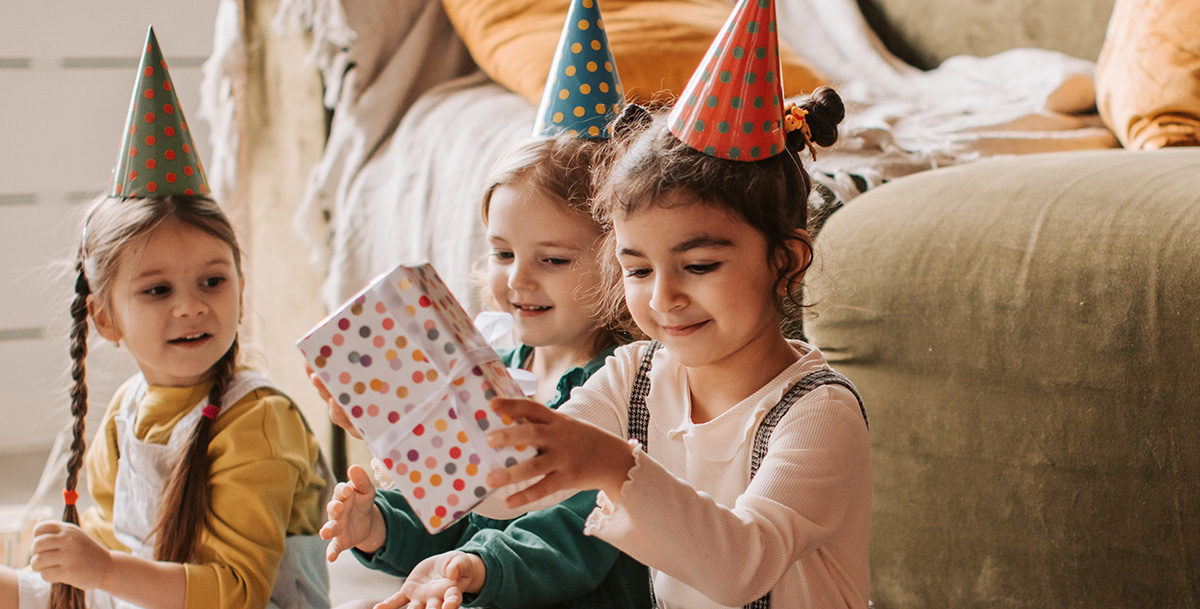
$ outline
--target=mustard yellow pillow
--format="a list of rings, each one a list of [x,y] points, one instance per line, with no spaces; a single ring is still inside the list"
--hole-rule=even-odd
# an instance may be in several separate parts
[[[1126,148],[1151,149],[1172,146],[1200,146],[1200,0],[1116,0],[1097,65],[1096,84],[1098,109],[1103,120]]]
[[[643,103],[652,100],[662,100],[681,92],[732,10],[732,4],[721,0],[603,0],[600,5],[605,27],[620,79],[628,100]],[[536,104],[540,99],[571,0],[443,0],[446,11],[476,62],[494,80]],[[787,96],[808,92],[826,83],[826,78],[792,51],[781,46],[782,78]]]

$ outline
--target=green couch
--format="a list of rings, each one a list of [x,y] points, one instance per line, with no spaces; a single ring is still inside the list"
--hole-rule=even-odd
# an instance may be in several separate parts
[[[808,299],[814,304],[805,332],[860,389],[871,417],[875,490],[872,525],[873,602],[877,608],[1197,607],[1200,603],[1200,252],[1200,147],[1151,151],[1101,150],[999,158],[914,174],[866,192],[832,215],[816,239],[817,262],[808,277]],[[956,42],[935,5],[958,7],[957,46],[945,54],[1000,51],[981,42],[987,34],[1004,41],[998,15],[1027,37],[1039,6],[1054,15],[1068,5],[1078,12],[1061,20],[1064,37],[1020,41],[1049,48],[1078,34],[1078,21],[1098,12],[1090,45],[1059,49],[1090,59],[1098,53],[1110,0],[1055,2],[863,0],[864,9],[894,50],[926,66],[943,58],[929,41]],[[903,28],[939,26],[943,30],[923,36]]]

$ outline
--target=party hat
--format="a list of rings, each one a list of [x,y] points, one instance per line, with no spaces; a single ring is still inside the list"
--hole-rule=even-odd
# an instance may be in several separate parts
[[[689,146],[706,154],[729,160],[747,161],[762,160],[784,151],[785,132],[781,125],[784,111],[776,16],[774,0],[739,0],[675,105],[668,119],[671,132]]]
[[[114,168],[108,196],[117,198],[162,197],[179,194],[208,194],[209,190],[201,164],[153,28],[149,27],[126,123],[122,147]]]
[[[542,96],[533,130],[535,136],[552,135],[565,131],[586,138],[602,139],[609,137],[607,126],[618,113],[623,102],[623,92],[605,31],[597,0],[572,0]]]

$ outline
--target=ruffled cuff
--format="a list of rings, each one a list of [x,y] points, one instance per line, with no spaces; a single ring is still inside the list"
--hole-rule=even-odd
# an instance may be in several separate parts
[[[627,473],[626,479],[621,486],[620,496],[615,502],[603,491],[597,492],[596,507],[589,515],[585,523],[584,534],[604,538],[608,536],[617,537],[632,527],[627,506],[631,491],[636,493],[637,479],[644,462],[648,457],[637,440],[631,439],[627,441],[633,450],[634,464]]]

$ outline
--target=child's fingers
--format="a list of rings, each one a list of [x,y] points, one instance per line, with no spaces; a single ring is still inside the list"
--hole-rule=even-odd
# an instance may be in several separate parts
[[[336,536],[335,533],[336,524],[332,521],[327,521],[321,528],[318,533],[319,537],[324,540],[332,540]]]
[[[538,455],[506,468],[492,471],[485,478],[487,484],[493,488],[498,488],[532,479],[549,473],[554,470],[554,465],[549,458],[543,455]]]
[[[543,479],[527,488],[513,494],[506,498],[506,505],[511,508],[517,508],[544,498],[559,490],[563,487],[558,481],[560,477],[556,476],[552,473],[545,476]]]
[[[322,399],[332,403],[333,397],[324,384],[320,377],[310,366],[306,364],[306,371],[311,382],[318,392]]]
[[[357,492],[364,494],[373,494],[375,489],[368,473],[361,465],[355,464],[350,466],[347,472],[349,482]]]
[[[335,497],[326,506],[327,515],[331,522],[340,519],[345,512],[345,504],[343,500]]]
[[[373,609],[403,609],[408,606],[410,600],[407,594],[402,589],[401,591],[376,604]]]
[[[36,536],[50,535],[59,533],[63,529],[63,524],[61,521],[53,520],[45,520],[37,523],[33,530],[33,534]]]
[[[342,550],[336,536],[327,546],[326,553],[327,561],[332,563],[336,561]]]
[[[523,419],[529,422],[539,422],[544,423],[553,420],[554,411],[535,401],[517,398],[494,398],[489,401],[490,408],[498,414],[511,417],[515,419]]]

